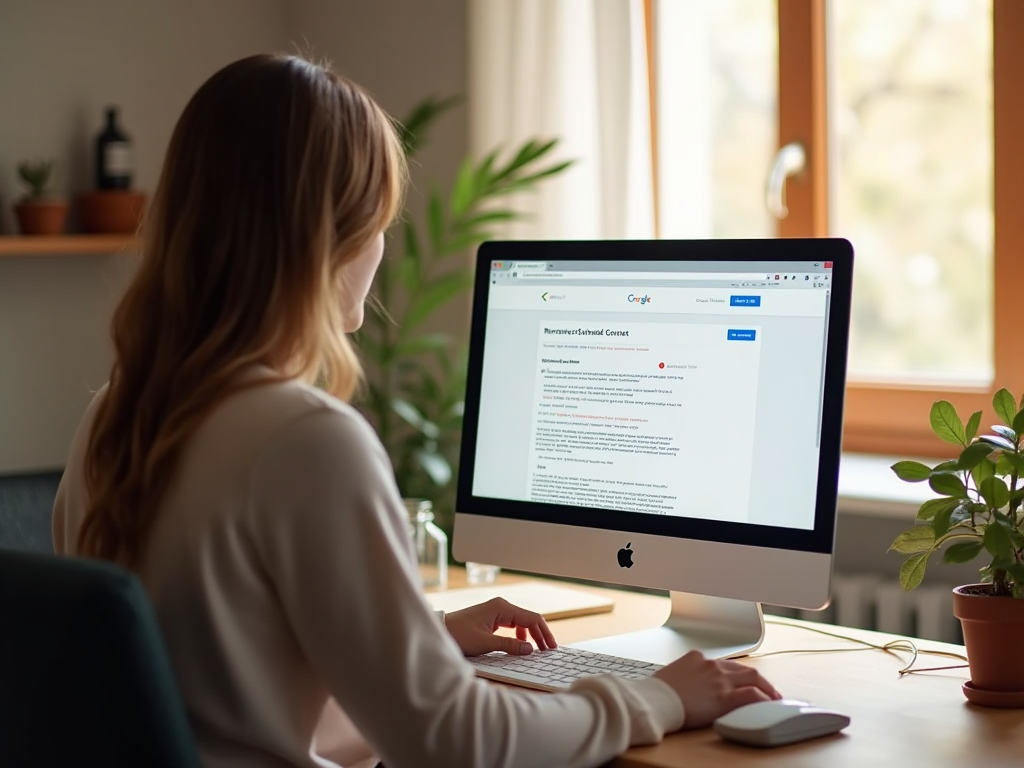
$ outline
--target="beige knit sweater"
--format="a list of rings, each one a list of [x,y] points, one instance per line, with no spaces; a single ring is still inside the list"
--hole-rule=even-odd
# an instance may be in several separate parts
[[[684,723],[679,697],[661,680],[629,681],[598,677],[558,695],[497,686],[479,680],[420,594],[414,553],[388,458],[371,428],[354,409],[305,384],[270,383],[236,394],[216,409],[187,444],[176,477],[160,504],[139,571],[156,610],[204,763],[209,768],[361,766],[381,759],[391,768],[522,766],[596,766],[633,744],[652,743]],[[56,551],[72,554],[87,502],[82,460],[99,392],[75,437],[54,509],[53,530]]]

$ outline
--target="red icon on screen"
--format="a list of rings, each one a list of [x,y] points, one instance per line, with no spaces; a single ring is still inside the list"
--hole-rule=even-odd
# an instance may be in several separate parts
[[[831,269],[833,265],[834,264],[830,261],[825,261],[824,264],[824,268],[827,269]]]
[[[660,368],[658,369],[663,369],[665,368],[665,364],[664,362],[660,362],[658,367]]]

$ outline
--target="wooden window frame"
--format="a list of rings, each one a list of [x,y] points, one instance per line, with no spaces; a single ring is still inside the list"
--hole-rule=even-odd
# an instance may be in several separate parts
[[[941,398],[951,401],[962,414],[983,410],[983,424],[993,423],[992,396],[997,388],[1006,387],[1018,397],[1024,392],[1024,342],[1017,339],[1016,297],[1024,297],[1024,211],[1014,210],[1024,204],[1024,98],[1024,44],[1024,0],[992,0],[993,48],[993,304],[993,386],[985,388],[886,383],[849,382],[846,388],[844,450],[893,455],[948,456],[955,451],[932,434],[928,416],[932,404]],[[826,0],[777,0],[779,46],[778,147],[797,140],[808,150],[808,170],[787,182],[788,217],[778,223],[779,237],[823,237],[829,235],[827,82],[826,53]],[[657,179],[658,144],[653,0],[644,0],[650,104],[653,178]]]
[[[1018,398],[1024,390],[1024,344],[1017,339],[1016,298],[1024,295],[1024,213],[1014,209],[1024,204],[1024,101],[1019,97],[1024,90],[1024,3],[1019,0],[993,0],[993,189],[994,369],[993,388],[952,387],[849,382],[846,391],[844,450],[899,455],[946,456],[955,451],[932,435],[927,414],[937,399],[949,399],[962,412],[985,411],[983,424],[994,423],[991,402],[995,389],[1007,386]],[[826,0],[778,0],[779,48],[778,146],[798,140],[808,148],[808,170],[788,184],[786,201],[791,215],[779,223],[779,237],[828,236],[828,185],[826,31]]]

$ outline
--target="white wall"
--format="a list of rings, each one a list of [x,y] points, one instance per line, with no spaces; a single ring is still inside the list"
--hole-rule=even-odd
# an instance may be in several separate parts
[[[330,59],[335,69],[364,86],[385,109],[398,118],[404,117],[413,106],[428,96],[446,97],[466,94],[466,7],[469,0],[293,0],[290,6],[290,32],[299,51]],[[445,186],[453,177],[468,145],[466,108],[459,106],[438,119],[428,145],[424,148],[412,170],[414,188],[410,200],[413,210],[417,208],[416,190],[426,191],[435,180]]]
[[[54,191],[71,196],[91,185],[91,146],[107,104],[120,105],[123,125],[136,147],[136,187],[152,192],[172,126],[191,93],[217,68],[246,54],[271,50],[298,51],[332,59],[336,69],[368,88],[387,110],[399,117],[426,95],[465,93],[465,0],[87,0],[0,0],[0,234],[14,233],[11,205],[16,198],[15,163],[23,158],[52,157],[58,164]],[[111,360],[107,332],[109,317],[131,268],[127,257],[103,256],[0,257],[0,474],[63,466],[70,438],[91,393],[106,380]],[[461,109],[443,118],[412,177],[419,187],[429,179],[450,180],[466,146],[465,112]]]
[[[0,15],[0,226],[5,234],[14,231],[10,207],[16,197],[15,162],[26,157],[53,157],[58,166],[54,190],[69,196],[91,185],[91,142],[101,126],[105,104],[120,105],[124,127],[136,144],[138,188],[152,191],[174,121],[192,92],[214,69],[245,54],[287,46],[286,0],[88,0],[1,0]],[[110,311],[124,284],[124,257],[100,256],[0,257],[0,473],[63,466],[70,438],[91,392],[106,380],[111,360],[106,334]]]

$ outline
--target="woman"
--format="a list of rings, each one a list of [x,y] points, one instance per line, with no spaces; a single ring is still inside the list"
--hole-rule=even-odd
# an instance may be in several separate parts
[[[654,742],[671,729],[701,726],[734,706],[778,695],[754,670],[689,655],[645,681],[590,679],[570,693],[547,696],[478,681],[462,657],[498,649],[519,653],[556,644],[543,618],[498,600],[448,616],[444,626],[421,598],[411,541],[387,457],[371,429],[345,401],[357,384],[360,369],[345,336],[362,323],[363,304],[383,250],[383,233],[400,209],[405,170],[402,152],[389,119],[371,99],[350,82],[300,58],[264,55],[241,60],[216,73],[192,98],[175,129],[146,226],[142,263],[112,322],[116,358],[108,386],[98,393],[77,433],[53,513],[56,550],[113,560],[137,571],[152,598],[206,766],[281,766],[372,765],[378,756],[390,766],[596,766],[632,744]],[[517,638],[496,638],[495,626],[517,627]]]

